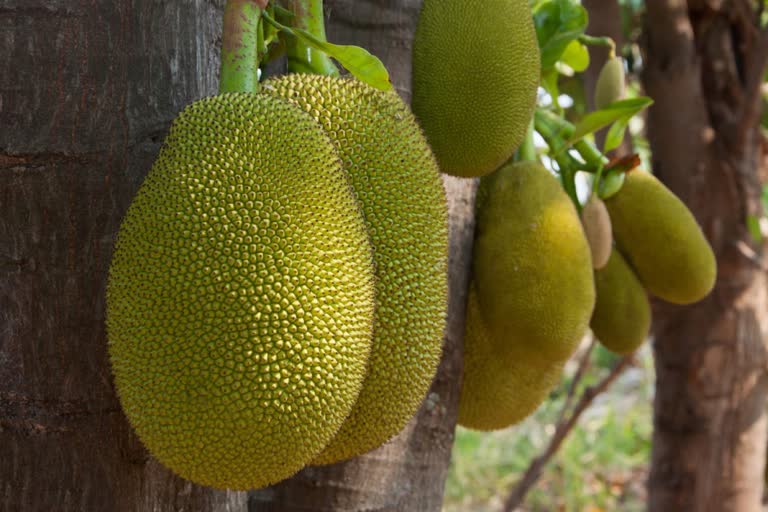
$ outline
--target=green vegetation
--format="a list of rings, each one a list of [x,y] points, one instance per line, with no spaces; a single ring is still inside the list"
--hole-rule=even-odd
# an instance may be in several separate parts
[[[650,347],[646,345],[637,353],[636,366],[625,372],[606,393],[597,398],[545,470],[540,481],[527,497],[524,512],[550,512],[558,510],[569,512],[640,512],[645,510],[645,483],[649,461],[652,421],[653,365]],[[572,361],[566,367],[565,376],[546,402],[531,416],[512,428],[490,433],[458,428],[445,493],[444,512],[498,512],[511,487],[522,475],[532,460],[542,452],[553,432],[575,371],[576,362]],[[577,395],[587,386],[595,384],[615,361],[616,357],[598,345],[592,355],[592,367],[576,391]]]

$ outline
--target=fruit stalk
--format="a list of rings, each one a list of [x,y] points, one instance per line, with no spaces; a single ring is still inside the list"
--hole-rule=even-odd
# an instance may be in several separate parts
[[[288,70],[291,72],[317,74],[331,76],[339,76],[338,69],[330,58],[324,53],[308,46],[296,37],[290,37],[287,42],[286,49],[288,60]],[[283,0],[293,14],[290,25],[293,28],[304,30],[322,41],[326,41],[323,5],[323,0]]]
[[[517,154],[517,161],[537,161],[537,154],[534,139],[534,124],[532,120],[528,127],[526,136]]]
[[[259,85],[259,57],[258,53],[261,39],[261,18],[263,1],[257,0],[228,0],[224,10],[222,46],[219,93],[238,92],[257,92]]]
[[[550,147],[554,150],[562,151],[565,141],[569,139],[573,134],[575,130],[574,125],[556,115],[541,109],[536,108],[534,119],[536,131],[540,133]],[[582,170],[589,172],[596,172],[609,161],[594,145],[584,139],[580,139],[573,144],[574,148],[584,160],[586,164]]]

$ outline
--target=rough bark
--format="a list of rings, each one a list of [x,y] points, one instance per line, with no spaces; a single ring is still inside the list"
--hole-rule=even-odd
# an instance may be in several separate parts
[[[448,324],[445,333],[443,358],[436,378],[419,412],[401,434],[380,448],[357,458],[334,465],[308,467],[293,478],[270,488],[249,493],[249,512],[296,511],[412,511],[427,512],[440,510],[454,436],[461,371],[461,347],[474,225],[473,211],[475,182],[445,176],[444,180],[449,204],[450,239]],[[326,0],[327,31],[329,40],[335,43],[360,45],[377,55],[387,66],[396,89],[405,99],[410,100],[411,44],[422,0]]]
[[[748,1],[649,0],[644,39],[646,56],[643,80],[647,91],[656,101],[648,116],[648,133],[653,155],[653,171],[690,206],[713,246],[718,260],[718,279],[713,293],[700,303],[685,308],[655,303],[655,353],[657,377],[652,464],[649,486],[648,511],[749,512],[760,510],[766,434],[765,400],[768,389],[766,370],[766,278],[761,248],[747,233],[745,218],[760,214],[760,173],[759,94],[768,47],[765,33],[759,30],[757,16]]]
[[[120,219],[153,160],[170,121],[185,104],[216,90],[222,0],[171,1],[131,0],[0,0],[0,155],[0,510],[9,512],[210,510],[240,512],[246,510],[246,494],[212,491],[179,479],[151,459],[130,429],[114,394],[107,356],[104,326],[104,289],[114,238]]]

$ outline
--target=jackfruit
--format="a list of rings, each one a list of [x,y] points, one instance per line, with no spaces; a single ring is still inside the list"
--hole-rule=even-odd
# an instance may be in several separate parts
[[[632,270],[618,251],[614,249],[606,266],[595,272],[596,304],[590,323],[591,328],[596,338],[608,349],[619,354],[628,354],[637,349],[648,336],[651,322],[651,311],[646,291]]]
[[[311,114],[324,128],[334,143],[360,201],[373,246],[376,271],[376,304],[373,342],[368,375],[357,403],[336,437],[313,463],[326,464],[362,454],[381,445],[400,431],[415,413],[428,390],[440,359],[447,304],[447,207],[441,179],[435,159],[409,109],[395,92],[382,92],[356,80],[314,75],[289,75],[264,82],[262,92],[285,98]]]
[[[614,56],[606,61],[600,72],[595,86],[594,101],[596,109],[601,109],[614,102],[623,99],[625,92],[625,81],[624,64],[622,58]]]
[[[110,354],[117,392],[126,415],[151,454],[181,476],[200,484],[221,488],[246,489],[261,487],[290,476],[319,454],[338,431],[358,397],[367,368],[373,326],[374,284],[372,253],[364,221],[346,174],[330,140],[312,118],[288,103],[265,95],[226,94],[194,102],[177,117],[156,161],[129,208],[120,229],[110,269],[107,296],[107,325]]]
[[[476,235],[473,258],[473,268],[481,311],[492,336],[499,339],[513,339],[512,343],[548,360],[563,360],[569,357],[586,331],[594,307],[595,295],[590,251],[576,208],[555,177],[537,162],[524,162],[506,165],[492,175],[482,178],[479,186]]]
[[[700,300],[710,292],[716,280],[716,261],[712,250],[691,212],[679,199],[651,174],[636,170],[627,174],[624,184],[620,191],[605,201],[612,221],[614,238],[619,249],[649,292],[668,302],[679,304],[688,304]]]
[[[585,234],[590,247],[593,268],[598,269],[603,268],[607,263],[610,257],[613,245],[613,241],[611,223],[609,215],[604,203],[597,195],[592,195],[587,202],[581,212],[581,219]]]
[[[412,103],[414,111],[424,130],[442,171],[455,176],[474,177],[490,174],[507,160],[523,141],[535,104],[540,74],[540,55],[528,0],[424,0],[413,43]]]
[[[561,359],[549,360],[520,347],[520,343],[525,341],[512,336],[508,338],[492,336],[485,324],[478,302],[476,287],[474,281],[470,286],[468,299],[464,340],[464,367],[457,422],[464,427],[479,430],[493,430],[505,428],[523,419],[535,410],[559,381],[565,361]]]

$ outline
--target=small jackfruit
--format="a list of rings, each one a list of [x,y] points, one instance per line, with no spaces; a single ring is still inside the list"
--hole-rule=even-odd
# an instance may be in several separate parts
[[[414,112],[422,125],[442,171],[455,176],[469,177],[490,174],[506,161],[523,141],[535,104],[540,74],[539,50],[528,0],[424,0],[413,44],[412,104]]]
[[[478,192],[477,222],[473,261],[473,268],[481,311],[492,336],[501,339],[514,338],[514,342],[532,353],[551,360],[568,359],[586,331],[595,301],[595,295],[590,250],[576,208],[555,177],[538,163],[523,162],[506,165],[492,175],[482,178]]]
[[[651,311],[646,291],[632,270],[618,251],[614,249],[606,266],[595,272],[596,304],[590,323],[590,327],[598,340],[608,349],[619,354],[628,354],[637,349],[648,336],[651,323]]]
[[[314,75],[288,75],[264,82],[262,92],[289,100],[312,115],[324,128],[334,143],[359,199],[373,246],[376,271],[376,306],[372,349],[368,375],[357,403],[336,437],[312,463],[326,464],[362,454],[381,445],[402,430],[418,408],[430,386],[440,359],[447,304],[447,207],[441,179],[434,157],[409,109],[396,93],[379,91],[357,80]]]
[[[361,211],[333,146],[319,125],[309,116],[291,104],[265,95],[226,94],[199,101],[187,107],[176,119],[156,161],[134,199],[122,223],[110,269],[107,296],[107,326],[110,356],[118,395],[126,415],[151,454],[181,476],[200,484],[221,488],[246,489],[261,487],[288,477],[313,459],[334,437],[358,397],[367,368],[373,324],[374,294],[372,253]]]
[[[666,301],[678,304],[688,304],[700,300],[710,292],[716,280],[716,263],[713,251],[692,214],[680,200],[650,173],[635,170],[627,174],[623,187],[618,192],[605,201],[611,218],[616,244],[648,291]]]
[[[505,428],[523,419],[535,410],[559,381],[565,361],[560,359],[548,360],[526,350],[521,350],[519,344],[525,340],[493,336],[487,329],[478,303],[477,292],[473,281],[469,289],[464,340],[464,368],[458,414],[458,423],[467,428],[482,430],[493,430]]]
[[[595,195],[592,195],[587,202],[581,212],[581,219],[585,234],[590,247],[593,268],[598,269],[602,268],[606,265],[611,254],[613,243],[612,231],[610,217],[603,201]]]
[[[625,81],[624,64],[622,58],[614,56],[606,61],[600,72],[595,87],[594,98],[595,108],[601,109],[614,102],[623,99],[625,91]]]

